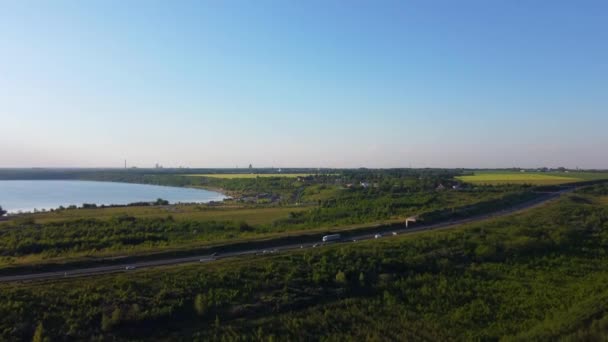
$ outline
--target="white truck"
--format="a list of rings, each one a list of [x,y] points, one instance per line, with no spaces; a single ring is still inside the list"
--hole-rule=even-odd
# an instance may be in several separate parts
[[[341,239],[341,235],[339,234],[332,234],[330,235],[326,235],[322,237],[322,241],[325,242],[337,241]]]

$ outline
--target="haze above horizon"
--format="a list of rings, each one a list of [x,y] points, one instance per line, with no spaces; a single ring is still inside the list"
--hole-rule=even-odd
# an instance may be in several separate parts
[[[476,167],[483,168],[556,166],[608,169],[608,43],[608,1],[303,1],[109,1],[5,1],[0,4],[0,167],[121,167],[125,158],[131,166],[149,167],[157,163],[170,167],[245,167],[249,165],[283,167]]]

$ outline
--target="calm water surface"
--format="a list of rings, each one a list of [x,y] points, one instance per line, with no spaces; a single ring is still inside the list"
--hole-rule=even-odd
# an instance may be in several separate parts
[[[13,181],[0,181],[0,206],[11,213],[22,211],[32,211],[36,209],[49,209],[72,205],[80,206],[84,203],[94,203],[98,205],[123,204],[145,201],[153,201],[159,198],[165,199],[172,203],[183,202],[195,202],[202,203],[212,201],[220,201],[226,197],[220,193],[198,189],[136,184],[88,181],[68,180],[17,180]]]

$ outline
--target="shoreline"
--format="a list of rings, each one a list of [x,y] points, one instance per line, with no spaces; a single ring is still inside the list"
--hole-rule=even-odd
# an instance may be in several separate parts
[[[243,194],[237,191],[232,191],[224,189],[224,188],[208,186],[186,186],[183,188],[188,188],[201,190],[205,190],[219,193],[223,195],[228,199],[239,199]]]
[[[169,201],[169,205],[188,204],[207,204],[213,202],[220,202],[233,199],[239,196],[236,192],[232,192],[219,188],[203,187],[162,185],[137,182],[128,182],[101,180],[75,179],[14,179],[10,180],[0,180],[0,182],[22,181],[29,182],[39,181],[42,182],[53,182],[57,181],[70,182],[83,182],[110,183],[132,185],[138,185],[179,189],[189,189],[199,191],[205,191],[215,193],[211,198],[200,200],[174,200],[166,199],[161,196],[159,198],[163,200]],[[107,208],[118,207],[141,206],[153,206],[157,199],[152,199],[148,200],[135,200],[124,203],[98,203],[94,201],[85,200],[80,203],[71,203],[61,204],[51,206],[43,205],[39,208],[18,208],[14,209],[4,208],[8,211],[5,217],[0,218],[0,221],[8,221],[13,217],[17,217],[21,215],[35,214],[41,212],[50,212],[59,210],[76,209],[84,209]],[[84,204],[95,205],[90,207],[83,207]]]

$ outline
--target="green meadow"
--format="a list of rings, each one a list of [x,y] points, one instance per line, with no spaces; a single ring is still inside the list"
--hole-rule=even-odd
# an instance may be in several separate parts
[[[287,218],[290,212],[298,212],[308,208],[302,207],[295,207],[291,206],[283,207],[244,207],[230,206],[210,207],[203,205],[172,205],[170,206],[152,206],[114,207],[87,209],[73,209],[59,210],[52,212],[46,212],[27,215],[22,215],[25,217],[30,217],[38,223],[48,223],[66,220],[89,219],[95,219],[108,220],[116,217],[125,216],[133,216],[139,218],[164,218],[169,215],[177,221],[188,221],[190,220],[202,222],[213,221],[232,221],[245,222],[251,225],[262,225],[269,224],[277,220]]]

